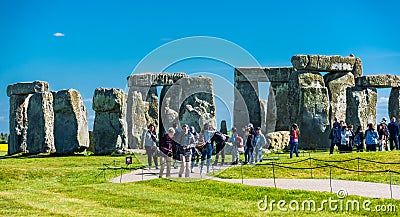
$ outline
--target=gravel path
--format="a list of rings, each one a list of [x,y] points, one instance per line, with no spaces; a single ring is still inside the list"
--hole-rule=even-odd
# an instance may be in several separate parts
[[[389,184],[340,180],[332,180],[332,189],[330,188],[330,179],[276,179],[276,187],[283,189],[291,189],[326,192],[332,192],[336,193],[339,192],[351,195],[363,196],[373,198],[391,198],[391,193]],[[158,178],[159,174],[159,170],[153,169],[152,170],[146,169],[141,170],[137,170],[112,179],[111,182],[120,183],[133,182]],[[189,174],[191,178],[205,178],[222,182],[237,183],[242,183],[242,179],[222,179],[199,173],[199,168],[195,166],[194,173]],[[274,187],[274,179],[244,179],[242,184],[253,186]],[[400,186],[396,185],[392,185],[392,198],[400,200]],[[178,169],[171,169],[171,177],[174,178],[178,177]],[[229,166],[215,166],[213,172],[231,167]]]

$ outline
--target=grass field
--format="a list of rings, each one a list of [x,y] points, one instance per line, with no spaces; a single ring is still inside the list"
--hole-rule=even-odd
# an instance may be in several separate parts
[[[261,163],[270,165],[247,165],[243,166],[243,178],[273,178],[271,162],[273,161],[276,165],[295,168],[306,168],[322,166],[331,164],[353,170],[368,171],[379,171],[391,169],[393,171],[400,172],[400,164],[379,164],[360,160],[360,166],[358,169],[358,160],[356,160],[345,162],[323,162],[326,161],[344,161],[353,159],[359,157],[364,159],[382,162],[393,162],[400,163],[400,152],[394,150],[393,152],[357,153],[338,154],[330,155],[326,152],[321,152],[311,153],[311,157],[318,160],[312,160],[311,165],[309,160],[304,160],[310,157],[308,153],[299,155],[302,157],[289,159],[287,154],[285,155],[270,154],[267,158],[268,160]],[[373,173],[361,172],[359,177],[358,173],[344,170],[332,167],[332,179],[354,180],[367,181],[369,182],[390,183],[390,176],[389,172],[383,173]],[[296,169],[291,169],[275,166],[274,168],[276,178],[311,178],[311,173],[310,169],[304,169],[300,170]],[[215,176],[222,178],[241,178],[241,168],[238,166],[223,171]],[[312,178],[325,179],[329,179],[330,175],[330,167],[324,167],[326,168],[312,169]],[[400,185],[400,174],[392,173],[392,178],[393,184]]]
[[[99,173],[103,163],[110,163],[123,164],[124,156],[82,156],[56,157],[41,156],[37,157],[24,157],[16,158],[0,157],[0,216],[7,216],[129,216],[268,216],[352,216],[367,215],[371,216],[384,215],[390,215],[397,216],[399,212],[382,213],[366,211],[328,211],[326,207],[323,211],[293,211],[283,212],[275,209],[261,212],[257,207],[257,203],[267,195],[269,199],[278,200],[314,200],[318,203],[330,197],[337,198],[335,194],[256,187],[225,183],[207,180],[196,182],[182,182],[177,179],[170,180],[164,179],[122,184],[114,184],[104,180],[102,176],[95,178]],[[371,199],[373,205],[382,204],[393,204],[400,210],[400,201],[392,200]],[[119,175],[119,173],[107,172],[106,180]],[[142,165],[135,159],[133,168],[138,168]],[[349,196],[347,199],[365,200],[365,198]],[[6,155],[4,151],[0,155]],[[247,168],[251,171],[251,167]]]

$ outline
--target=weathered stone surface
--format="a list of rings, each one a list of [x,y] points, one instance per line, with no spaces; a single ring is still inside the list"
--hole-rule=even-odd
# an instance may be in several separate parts
[[[159,86],[172,85],[180,79],[183,78],[188,77],[188,75],[184,73],[172,73],[174,74],[168,73],[142,73],[140,74],[136,74],[132,75],[127,78],[128,82],[128,86],[131,87],[135,86],[142,87]]]
[[[288,98],[289,126],[293,123],[298,123],[299,117],[299,109],[301,104],[299,104],[300,89],[304,87],[325,87],[325,84],[322,76],[320,73],[313,71],[297,71],[292,74],[292,75],[290,80],[288,90],[289,88],[287,100]]]
[[[27,142],[27,151],[31,154],[35,154],[42,153],[51,152],[55,151],[54,138],[54,122],[53,101],[53,97],[52,93],[48,92],[44,92],[42,93],[36,93],[31,96],[29,100],[28,111],[28,119]]]
[[[125,94],[122,89],[110,88],[96,88],[93,98],[93,102],[92,106],[93,110],[94,110],[98,112],[111,112],[124,113],[125,111],[123,105],[126,105],[125,101],[126,99]]]
[[[95,152],[94,145],[94,140],[93,131],[89,131],[89,146],[87,150],[88,151],[92,152],[93,153]]]
[[[394,117],[396,117],[396,119],[400,119],[400,88],[392,88],[390,93],[389,102],[389,118]]]
[[[398,76],[387,74],[383,74],[381,75],[376,75],[357,77],[355,80],[356,86],[363,87],[368,87],[385,88],[396,87],[400,87],[400,76]]]
[[[215,109],[214,92],[212,84],[212,80],[208,78],[200,76],[201,77],[193,77],[183,78],[176,82],[169,90],[173,95],[175,87],[180,90],[179,97],[172,97],[168,94],[171,98],[171,106],[173,110],[177,110],[179,108],[172,105],[180,105],[179,110],[179,118],[181,125],[186,124],[190,126],[194,126],[198,133],[206,123],[216,128],[216,116]]]
[[[270,89],[268,97],[267,107],[266,124],[266,130],[262,132],[268,133],[275,132],[276,125],[277,121],[277,113],[276,98],[273,91]]]
[[[7,88],[7,96],[16,95],[26,95],[30,94],[39,93],[43,92],[48,91],[49,87],[48,83],[44,81],[36,81],[32,82],[23,82],[10,85]]]
[[[260,124],[261,130],[264,133],[268,132],[267,131],[267,100],[264,100],[260,99],[261,113],[261,126]]]
[[[278,132],[273,132],[266,134],[267,146],[271,149],[275,151],[283,150],[287,148],[289,145],[290,138],[289,133],[289,131],[276,131]]]
[[[356,127],[360,125],[365,129],[366,129],[368,123],[376,124],[376,113],[377,95],[377,91],[375,88],[355,87],[347,87],[347,100],[346,123],[351,124]]]
[[[147,128],[147,120],[149,108],[149,104],[145,101],[143,96],[146,96],[149,88],[130,87],[128,94],[127,107],[127,113],[126,117],[128,129],[128,134],[129,148],[139,148],[140,140],[143,130]]]
[[[83,151],[89,147],[89,136],[88,132],[87,111],[83,103],[82,98],[80,94],[77,90],[71,89],[56,92],[53,96],[54,96],[54,137],[55,141],[56,153],[61,154],[72,154],[78,151]]]
[[[96,112],[93,132],[94,136],[94,145],[96,154],[110,154],[117,151],[119,149],[128,149],[126,126],[125,118],[126,100],[126,96],[124,92],[120,89],[110,88],[112,89],[101,88],[97,88],[94,95],[93,100],[93,108]]]
[[[10,116],[9,114],[10,133],[8,143],[8,155],[11,155],[19,153],[25,153],[26,151],[27,143],[26,145],[27,140],[28,118],[28,112],[27,114],[29,101],[31,95],[10,95]]]
[[[301,87],[299,95],[299,111],[297,120],[301,133],[299,139],[299,147],[307,149],[312,149],[325,148],[329,147],[329,142],[328,137],[330,129],[329,124],[329,102],[328,91],[326,87]]]
[[[293,73],[294,69],[293,67],[239,67],[235,68],[235,81],[238,82],[250,82],[254,81],[263,82],[289,82],[290,75]]]
[[[313,55],[294,55],[291,60],[293,67],[300,70],[311,70],[323,72],[352,72],[356,76],[362,76],[362,68],[361,61],[359,58],[348,56],[349,57],[335,56]]]
[[[271,109],[275,109],[276,111],[276,118],[275,129],[271,131],[266,131],[268,132],[281,131],[285,131],[289,130],[290,123],[289,120],[289,108],[288,101],[289,83],[280,83],[272,82],[271,84],[271,88],[273,88],[269,91],[274,93],[274,97],[270,97],[275,100],[275,108],[272,107],[273,103],[270,105]],[[269,121],[266,122],[270,123]]]
[[[255,126],[261,126],[261,115],[260,104],[258,96],[258,82],[235,82],[235,90],[234,94],[235,98],[234,107],[234,126],[240,129],[245,125],[250,122]]]
[[[146,114],[146,119],[147,123],[151,123],[155,125],[156,131],[158,134],[158,125],[159,125],[158,121],[159,117],[158,104],[158,99],[157,90],[156,86],[152,86],[151,88],[150,86],[149,93],[148,91],[146,102],[148,102],[148,110]]]
[[[346,121],[346,112],[347,104],[346,95],[347,97],[346,89],[355,85],[354,75],[351,73],[329,73],[324,76],[325,83],[327,87],[330,101],[330,118],[331,128],[334,121],[335,116],[339,120]]]

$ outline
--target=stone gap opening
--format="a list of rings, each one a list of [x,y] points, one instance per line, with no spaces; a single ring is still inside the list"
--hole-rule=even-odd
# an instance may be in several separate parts
[[[385,118],[386,118],[388,124],[390,121],[391,117],[389,113],[389,98],[391,90],[391,88],[377,88],[377,96],[376,115],[376,121],[378,125],[384,117]],[[400,118],[400,117],[395,117],[398,119]]]
[[[261,118],[261,129],[264,134],[268,132],[267,131],[268,125],[271,125],[274,121],[272,116],[271,113],[275,109],[269,107],[268,101],[272,102],[273,98],[272,100],[273,95],[271,97],[270,95],[270,89],[271,83],[269,82],[258,82],[258,92],[260,104]],[[273,128],[275,128],[275,124],[273,124]],[[271,94],[273,94],[274,93],[272,91]],[[270,111],[267,110],[269,109]],[[270,114],[269,116],[267,115]]]

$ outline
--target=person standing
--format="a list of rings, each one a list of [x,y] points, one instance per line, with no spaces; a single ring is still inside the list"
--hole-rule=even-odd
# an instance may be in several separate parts
[[[189,133],[189,126],[186,124],[182,126],[182,133],[178,135],[176,141],[178,144],[178,149],[180,154],[181,166],[179,173],[179,177],[182,177],[183,172],[185,171],[185,177],[188,178],[190,173],[190,167],[191,157],[192,153],[191,150],[195,145],[195,139],[193,135]]]
[[[266,139],[264,135],[262,134],[261,129],[262,128],[258,127],[256,129],[256,135],[254,138],[254,155],[255,163],[262,162],[263,155],[262,148],[267,145],[266,140]]]
[[[349,151],[349,143],[351,134],[347,127],[348,126],[342,126],[341,131],[341,153],[345,153]]]
[[[196,147],[193,147],[192,148],[191,152],[192,150],[191,167],[191,173],[194,173],[193,169],[195,165],[195,164],[196,159],[198,163],[199,160],[199,157],[200,153],[199,155]],[[196,131],[194,127],[195,126],[191,126],[189,129],[189,133],[193,135],[195,140],[195,146],[198,144],[199,139],[199,135]]]
[[[389,138],[390,146],[391,150],[394,150],[395,147],[398,150],[400,150],[398,137],[399,137],[400,132],[399,128],[399,124],[396,122],[396,118],[394,117],[392,117],[391,121],[388,125],[387,127],[389,132]]]
[[[215,159],[213,165],[216,166],[217,166],[219,159],[220,154],[221,156],[221,166],[225,165],[224,164],[225,158],[225,146],[220,152],[216,153]],[[227,121],[223,120],[221,122],[221,128],[219,132],[225,135],[227,135],[227,127],[226,122]]]
[[[230,138],[230,142],[232,142],[232,165],[237,165],[239,162],[239,151],[238,149],[243,146],[243,139],[238,135],[237,130],[234,126],[231,131],[232,131],[232,137]]]
[[[364,133],[362,129],[362,126],[358,126],[356,131],[354,135],[354,144],[357,150],[357,152],[363,152],[365,141],[365,137]]]
[[[167,133],[160,139],[160,147],[159,145],[160,153],[160,167],[159,178],[162,178],[163,172],[166,164],[166,177],[170,177],[171,165],[171,158],[173,154],[173,147],[177,145],[176,144],[174,140],[174,137],[175,131],[173,127],[169,128]]]
[[[206,161],[207,161],[207,168],[206,172],[208,173],[210,172],[210,168],[212,157],[213,148],[211,140],[215,132],[215,131],[211,125],[207,124],[205,124],[203,130],[203,135],[205,144],[202,150],[201,155],[202,153],[200,168],[200,173],[202,173],[203,168]]]
[[[157,135],[155,131],[155,127],[152,123],[148,126],[148,130],[143,133],[142,138],[142,145],[143,147],[143,142],[145,148],[148,160],[148,165],[150,170],[151,169],[152,163],[152,158],[155,164],[157,170],[158,168],[158,162],[157,157],[158,153],[157,148]]]
[[[292,130],[290,134],[290,158],[292,158],[294,152],[296,155],[296,157],[299,157],[298,152],[298,144],[300,132],[297,124],[295,122],[292,126]]]
[[[174,137],[175,135],[175,137],[180,134],[181,134],[181,129],[179,127],[178,123],[173,123],[172,126],[175,131]],[[174,169],[178,169],[178,160],[175,159],[174,162]],[[176,152],[175,155],[179,155],[179,153],[177,153],[178,151],[177,149],[173,150]]]
[[[387,133],[387,129],[385,124],[381,123],[380,123],[378,127],[378,131],[379,141],[378,149],[379,151],[383,151],[383,150],[387,149],[387,145],[386,143],[387,139],[386,137]]]
[[[245,129],[246,142],[245,153],[245,160],[244,164],[250,163],[251,165],[253,162],[253,149],[254,151],[253,143],[254,137],[255,137],[253,133],[250,133],[254,130],[253,129],[252,127]]]
[[[336,145],[338,148],[340,152],[341,150],[341,128],[344,124],[345,123],[341,121],[340,124],[334,124],[334,126],[331,131],[329,137],[330,140],[331,138],[330,153],[331,154],[333,154],[334,148]]]
[[[367,129],[365,133],[366,141],[366,150],[367,152],[372,151],[376,151],[376,147],[378,142],[379,137],[377,131],[375,129],[373,124],[371,123],[369,124],[368,125],[368,131]]]

